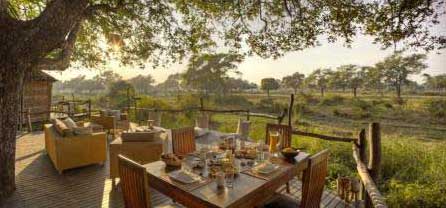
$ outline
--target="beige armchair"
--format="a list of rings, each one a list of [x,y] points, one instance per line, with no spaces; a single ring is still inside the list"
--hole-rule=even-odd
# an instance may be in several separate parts
[[[47,124],[44,126],[45,138],[45,148],[52,162],[59,173],[62,173],[64,170],[93,164],[103,164],[106,160],[106,145],[107,147],[106,134],[103,132],[84,135],[69,135],[63,136],[58,132],[53,124]]]
[[[115,116],[101,115],[92,115],[90,120],[94,123],[101,125],[104,129],[104,130],[108,130],[109,132],[114,133],[117,129],[128,130],[130,127],[130,122],[128,119],[128,115],[126,114],[121,114],[120,118],[116,118]]]

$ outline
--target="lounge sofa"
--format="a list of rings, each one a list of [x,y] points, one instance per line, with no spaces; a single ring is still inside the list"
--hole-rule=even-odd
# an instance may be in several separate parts
[[[62,133],[58,130],[56,130],[55,124],[45,124],[44,128],[45,136],[45,148],[54,166],[61,175],[64,170],[93,164],[104,164],[106,160],[106,152],[107,144],[106,135],[104,132],[79,135]]]

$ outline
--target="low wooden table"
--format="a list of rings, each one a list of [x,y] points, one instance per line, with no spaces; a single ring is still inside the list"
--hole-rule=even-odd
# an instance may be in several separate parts
[[[220,208],[227,207],[255,207],[264,203],[273,196],[276,190],[291,180],[306,168],[308,164],[308,154],[301,152],[296,158],[296,162],[293,164],[287,162],[281,158],[276,158],[275,163],[281,166],[277,171],[267,178],[262,177],[258,177],[242,172],[235,178],[233,188],[218,189],[215,180],[211,180],[209,183],[205,183],[200,186],[187,189],[186,185],[180,184],[171,180],[166,180],[166,171],[164,162],[160,161],[149,163],[145,165],[148,176],[149,186],[187,207],[216,207]]]

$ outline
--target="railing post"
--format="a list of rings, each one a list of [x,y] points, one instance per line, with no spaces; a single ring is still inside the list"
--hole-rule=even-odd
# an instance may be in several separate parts
[[[370,172],[371,176],[374,179],[375,183],[376,181],[379,177],[380,170],[381,156],[381,143],[380,124],[378,123],[371,123],[369,127],[370,140],[369,153],[369,159],[368,168]]]
[[[292,126],[292,115],[293,111],[294,99],[294,94],[291,94],[289,107],[288,110],[288,124],[291,128]]]
[[[376,184],[378,180],[380,171],[381,155],[381,143],[380,124],[378,123],[372,123],[370,124],[369,125],[369,156],[368,167],[370,174],[371,177]],[[365,203],[366,208],[373,207],[372,202],[368,194],[366,194]]]
[[[357,145],[358,145],[359,151],[360,160],[365,163],[367,162],[366,147],[366,131],[365,129],[361,129],[360,133],[359,133]],[[363,183],[361,183],[361,188],[360,193],[361,199],[365,200],[365,204],[367,208],[371,203],[370,197],[368,196]]]

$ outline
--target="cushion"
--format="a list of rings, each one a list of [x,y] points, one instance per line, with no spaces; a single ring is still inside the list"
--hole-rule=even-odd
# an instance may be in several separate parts
[[[120,110],[111,110],[110,112],[110,116],[114,116],[116,119],[120,119],[121,118],[121,114]]]
[[[90,127],[75,127],[73,130],[75,135],[89,135],[93,133],[93,129]]]
[[[67,127],[67,126],[64,122],[59,119],[54,119],[53,122],[53,124],[56,130],[60,135],[64,137],[68,136],[72,136],[73,134],[73,130]]]
[[[155,133],[157,133],[153,131],[151,132],[123,132],[121,135],[122,142],[153,142],[155,137]]]
[[[69,116],[68,118],[67,118],[64,120],[63,121],[68,128],[73,129],[78,126],[77,125]]]

